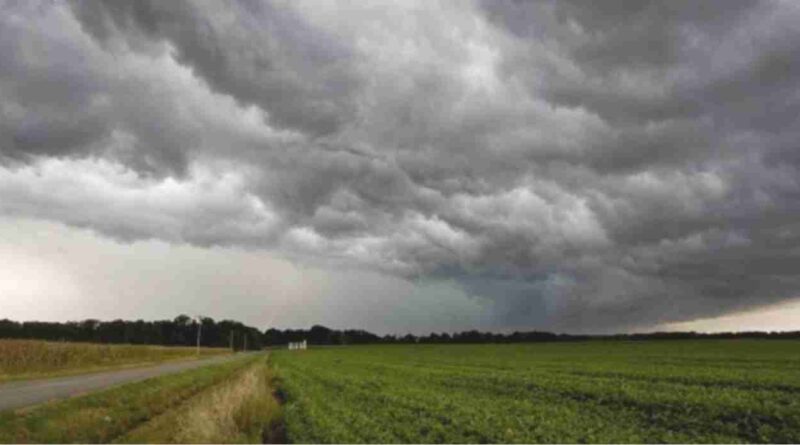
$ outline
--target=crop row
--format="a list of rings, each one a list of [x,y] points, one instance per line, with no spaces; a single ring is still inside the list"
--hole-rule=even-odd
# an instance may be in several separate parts
[[[588,348],[585,355],[575,354],[572,344],[562,357],[552,345],[502,346],[483,345],[479,346],[406,346],[358,347],[275,354],[274,359],[290,402],[285,409],[289,439],[300,442],[795,442],[800,441],[800,405],[795,389],[800,388],[793,361],[783,353],[773,356],[753,355],[771,366],[762,368],[746,366],[753,378],[719,365],[715,376],[701,360],[689,360],[682,366],[655,368],[640,356],[653,352],[638,345],[603,356]],[[739,351],[726,345],[729,355],[720,354],[713,342],[705,345],[715,364],[746,359],[747,345]],[[685,354],[677,345],[672,351],[672,361]],[[781,346],[797,349],[798,343],[786,343]],[[697,344],[688,358],[697,353]]]

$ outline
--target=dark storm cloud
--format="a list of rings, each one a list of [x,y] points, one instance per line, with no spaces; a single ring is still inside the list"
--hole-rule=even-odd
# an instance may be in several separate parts
[[[310,27],[288,8],[255,1],[234,2],[224,6],[206,2],[196,3],[148,1],[136,2],[114,1],[83,1],[75,3],[75,12],[86,30],[101,41],[113,40],[120,33],[134,45],[143,39],[164,40],[174,47],[177,60],[189,66],[213,88],[222,93],[231,95],[244,104],[255,104],[268,111],[273,122],[316,135],[328,134],[337,130],[353,114],[353,104],[349,93],[357,86],[357,79],[350,66],[353,55],[349,48],[337,43],[337,36]]]
[[[796,297],[800,277],[794,267],[800,260],[800,171],[800,44],[800,8],[794,2],[597,2],[565,1],[358,5],[305,2],[135,2],[83,1],[70,4],[6,3],[0,28],[0,73],[3,213],[60,220],[124,239],[155,238],[205,245],[245,245],[278,250],[296,257],[371,268],[404,277],[457,283],[468,292],[489,302],[495,327],[610,330],[712,316]]]
[[[76,49],[56,41],[50,43],[45,60],[39,59],[36,67],[29,58],[45,56],[36,46],[36,41],[31,41],[26,49],[21,44],[30,36],[25,21],[13,21],[15,12],[21,15],[36,11],[15,11],[14,3],[5,3],[1,6],[4,18],[0,33],[0,52],[3,61],[0,65],[0,97],[2,101],[0,132],[3,153],[9,156],[19,157],[29,154],[58,155],[91,150],[92,144],[107,133],[102,106],[93,106],[91,99],[93,94],[98,88],[88,73],[74,67],[74,63],[83,56]],[[77,114],[71,110],[81,110]]]

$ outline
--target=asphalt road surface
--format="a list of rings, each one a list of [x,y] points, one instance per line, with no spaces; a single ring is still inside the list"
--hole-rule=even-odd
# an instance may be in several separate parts
[[[73,396],[103,389],[116,385],[137,381],[168,374],[241,358],[243,354],[234,354],[213,357],[206,359],[172,362],[146,367],[126,369],[65,377],[13,382],[0,384],[0,411],[20,408],[45,402],[50,400]]]

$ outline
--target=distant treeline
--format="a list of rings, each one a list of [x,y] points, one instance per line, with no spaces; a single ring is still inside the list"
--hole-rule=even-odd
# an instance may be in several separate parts
[[[197,321],[186,315],[180,315],[172,320],[144,321],[143,320],[129,321],[124,320],[102,321],[92,319],[81,321],[57,322],[17,322],[6,319],[0,320],[0,338],[34,339],[60,341],[165,345],[176,346],[195,346],[197,341]],[[202,317],[200,342],[203,347],[231,347],[237,350],[245,349],[245,344],[248,349],[259,349],[263,347],[263,334],[259,329],[245,325],[236,321],[226,320],[215,322],[212,318]]]
[[[269,329],[265,332],[264,345],[280,345],[292,341],[299,341],[306,339],[311,344],[333,345],[350,344],[383,343],[514,343],[601,340],[657,340],[702,339],[764,338],[769,339],[800,339],[800,331],[782,332],[728,332],[708,334],[693,332],[663,332],[607,335],[583,335],[561,334],[539,331],[515,332],[508,334],[493,333],[474,330],[451,334],[445,333],[417,336],[410,334],[402,336],[387,335],[382,337],[363,330],[335,330],[317,325],[308,330],[285,330]]]
[[[288,329],[282,330],[271,328],[263,331],[236,321],[226,320],[216,322],[211,318],[203,317],[201,328],[201,345],[208,347],[231,347],[235,349],[258,349],[268,346],[284,345],[290,342],[307,340],[309,344],[322,345],[370,344],[379,343],[512,343],[602,340],[655,340],[760,338],[769,339],[800,339],[800,331],[780,332],[728,332],[708,334],[693,332],[664,332],[608,335],[575,335],[536,331],[516,332],[505,334],[482,332],[474,330],[451,334],[446,333],[417,336],[410,334],[402,336],[388,335],[382,336],[363,330],[337,330],[318,325],[305,329]],[[17,322],[6,319],[0,320],[0,338],[16,338],[64,341],[192,346],[196,344],[197,334],[197,321],[185,315],[181,315],[172,320],[148,321],[139,320],[135,321],[116,320],[110,321],[89,320],[65,322]]]

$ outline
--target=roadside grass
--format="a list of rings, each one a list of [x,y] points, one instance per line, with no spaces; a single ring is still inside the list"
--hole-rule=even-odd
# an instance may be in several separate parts
[[[225,381],[237,372],[264,358],[260,354],[228,362],[123,385],[102,391],[61,401],[56,401],[15,411],[0,412],[0,443],[107,443],[147,421],[179,405],[184,401],[206,389]]]
[[[0,339],[0,382],[15,380],[61,376],[158,363],[175,360],[196,358],[196,349],[192,347],[177,347],[142,345],[110,345],[86,343],[53,342],[34,340]],[[200,348],[200,358],[229,353],[227,348]]]
[[[115,440],[118,443],[269,443],[284,442],[281,407],[273,394],[273,375],[268,366],[266,360],[262,360],[239,372],[228,380],[196,395],[180,406],[146,423]]]

